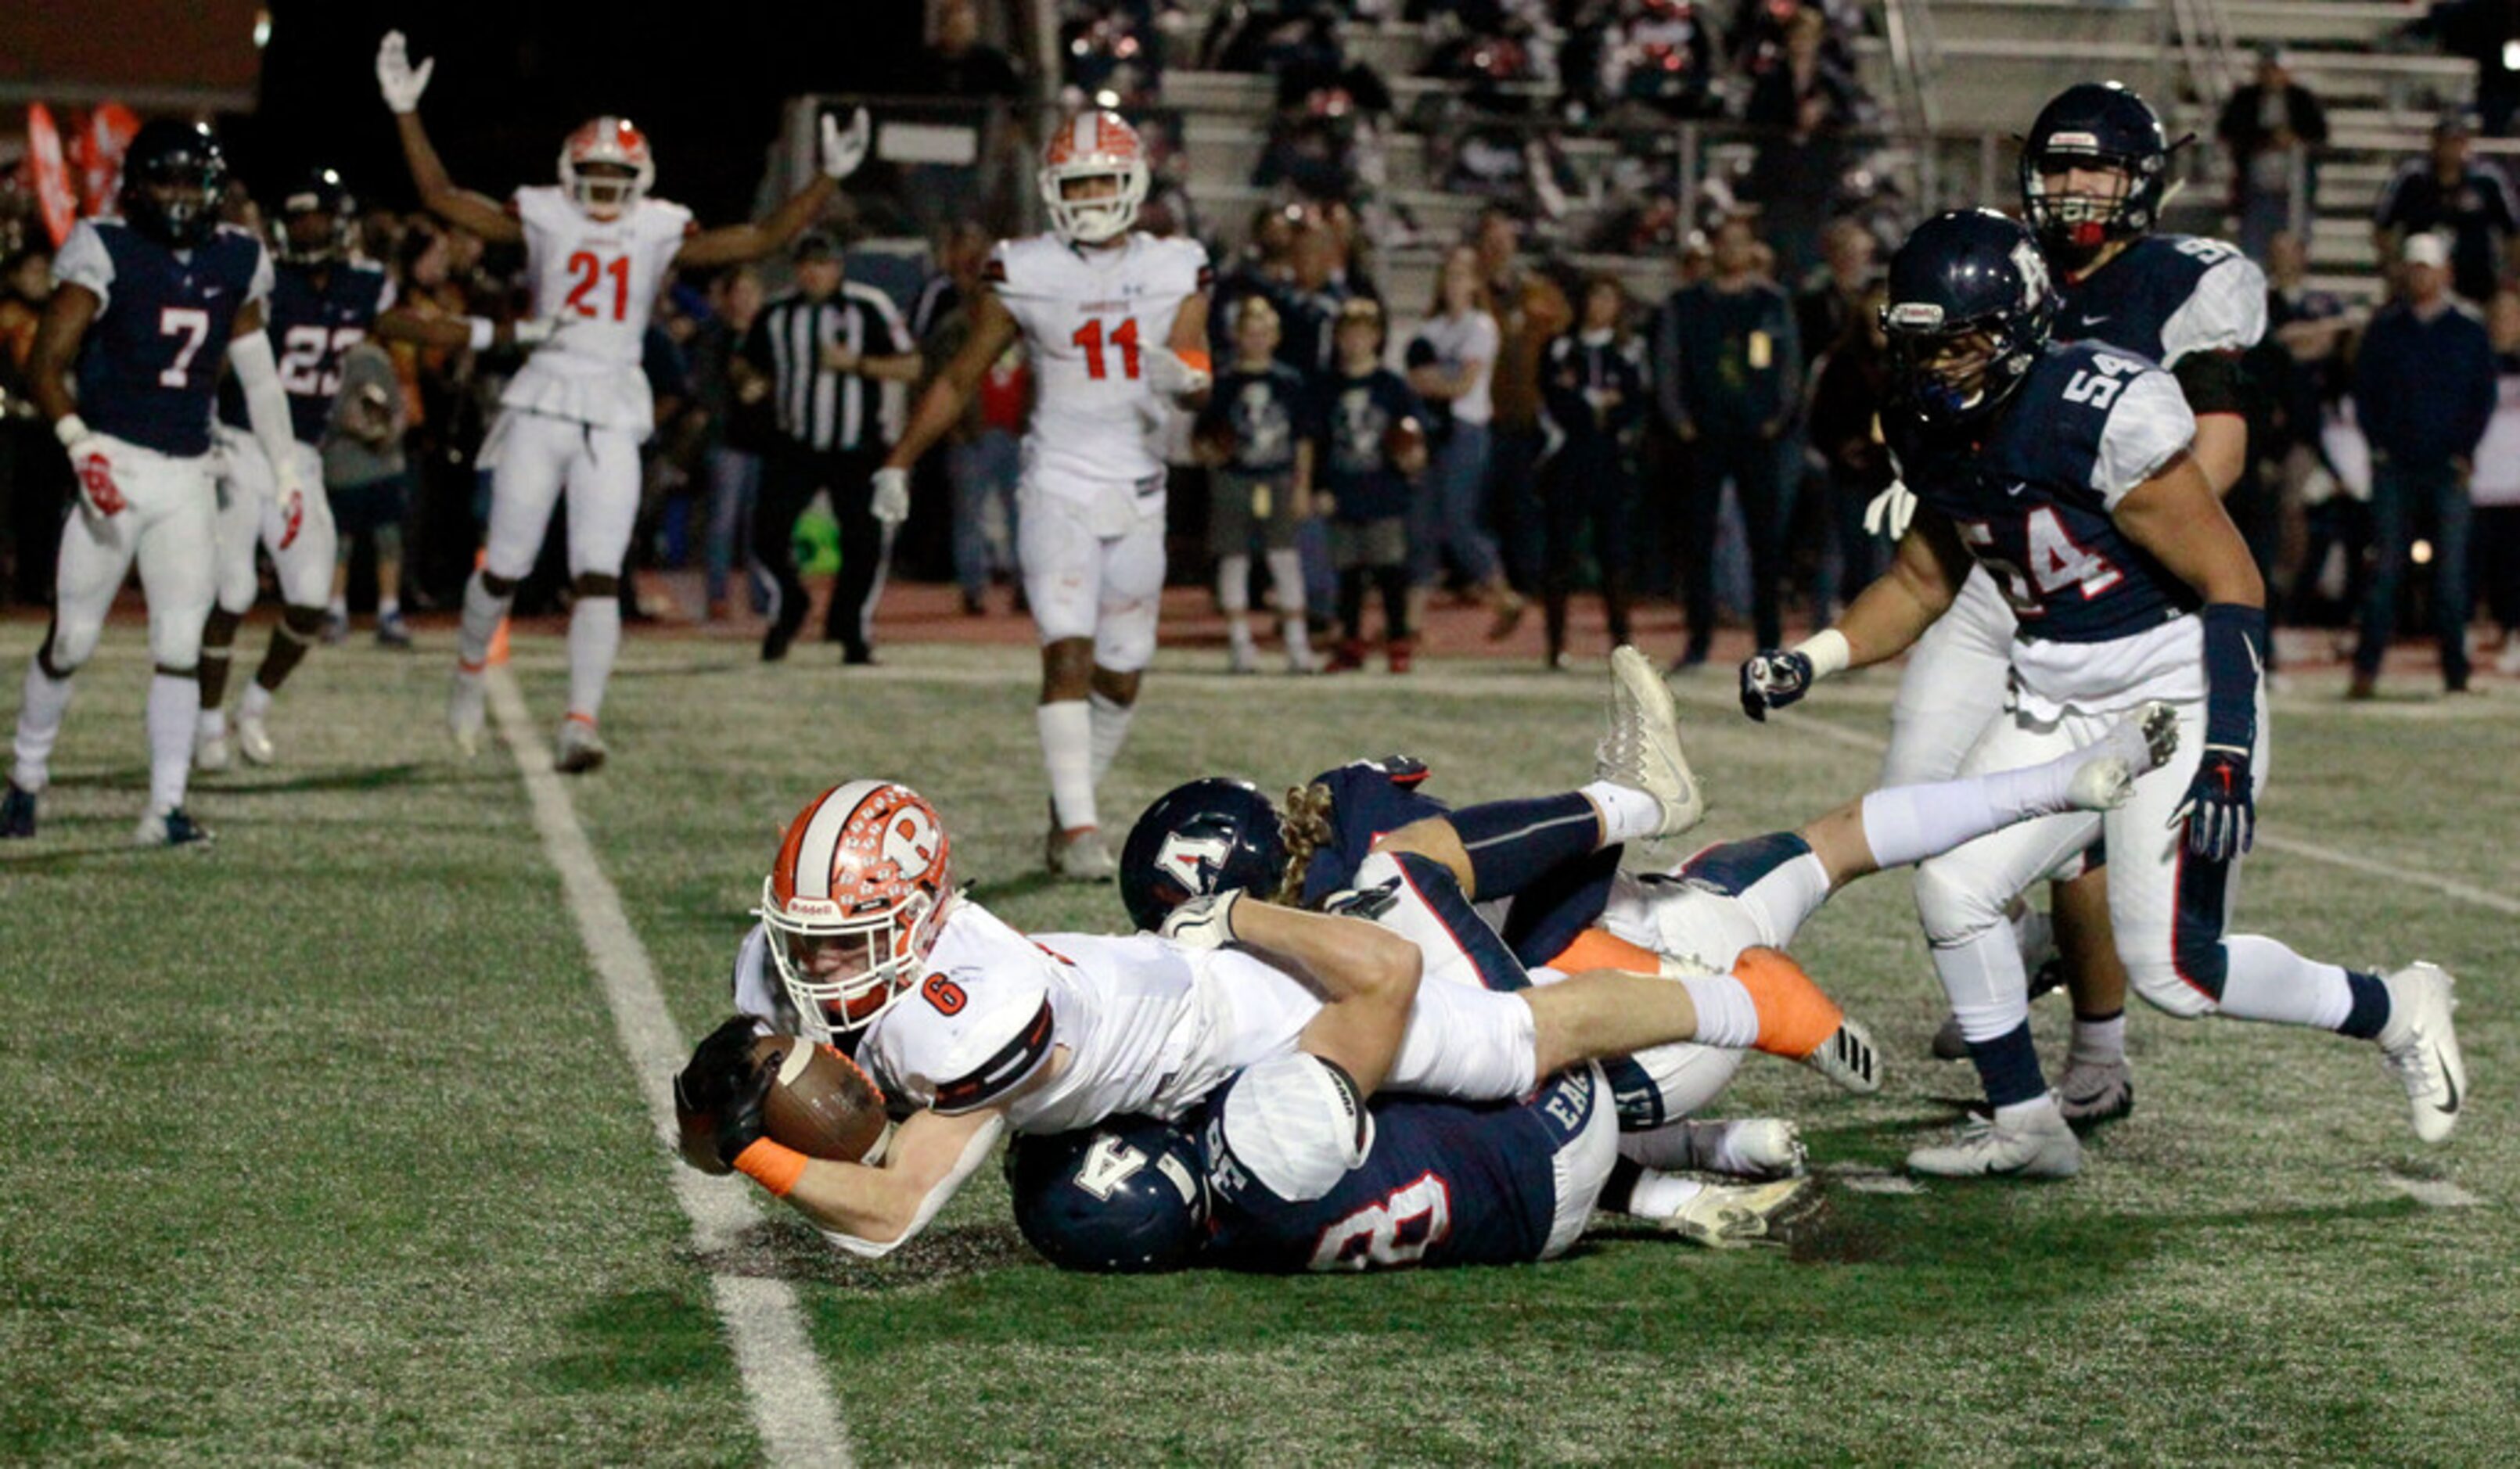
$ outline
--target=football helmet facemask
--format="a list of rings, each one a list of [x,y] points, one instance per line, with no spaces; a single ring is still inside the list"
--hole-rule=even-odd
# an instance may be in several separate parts
[[[1144,145],[1136,129],[1116,112],[1104,110],[1081,112],[1062,124],[1047,144],[1038,175],[1039,190],[1056,233],[1070,244],[1095,245],[1114,239],[1132,227],[1148,191],[1150,178]],[[1069,185],[1108,179],[1112,187],[1072,196]]]
[[[755,915],[764,923],[774,965],[807,1038],[823,1042],[866,1026],[911,987],[939,935],[954,901],[950,842],[935,810],[906,786],[886,781],[856,780],[829,789],[804,808],[788,825]]]
[[[125,219],[141,233],[178,249],[205,244],[217,230],[219,205],[229,173],[223,148],[214,132],[204,123],[159,118],[146,123],[135,135],[124,156],[118,205]]]
[[[1971,422],[1993,413],[2020,385],[2048,338],[2056,302],[2037,242],[2021,224],[1990,209],[1972,209],[1940,214],[1918,226],[1893,257],[1879,321],[1888,339],[1894,393],[1928,423],[1947,425]]]
[[[2023,142],[2018,168],[2024,209],[2042,244],[2064,265],[2078,268],[2109,242],[2138,238],[2157,226],[2175,145],[2168,141],[2161,119],[2140,96],[2117,81],[2076,84],[2056,96],[2043,109]],[[2077,170],[2114,180],[2102,193],[2051,191],[2049,182]]]
[[[559,161],[559,178],[575,206],[593,218],[609,219],[628,213],[646,197],[656,172],[645,134],[626,118],[607,114],[588,121],[567,138]]]
[[[310,265],[347,257],[357,205],[338,172],[330,166],[319,165],[309,170],[301,181],[282,198],[272,231],[275,254],[284,261]],[[322,230],[299,224],[320,217],[329,222]]]
[[[1177,787],[1149,806],[1133,826],[1122,849],[1119,881],[1122,897],[1133,921],[1143,931],[1155,932],[1170,912],[1186,900],[1238,888],[1266,898],[1278,887],[1288,858],[1279,814],[1265,794],[1247,780],[1208,777]]]

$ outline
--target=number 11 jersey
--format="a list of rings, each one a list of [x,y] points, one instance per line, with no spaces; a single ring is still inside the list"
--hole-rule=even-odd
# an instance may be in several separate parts
[[[653,426],[652,395],[642,369],[644,339],[653,302],[665,273],[693,227],[693,214],[682,205],[648,198],[609,221],[589,217],[557,186],[517,189],[511,205],[525,234],[533,317],[552,322],[558,330],[507,385],[501,400],[508,408],[648,435]]]

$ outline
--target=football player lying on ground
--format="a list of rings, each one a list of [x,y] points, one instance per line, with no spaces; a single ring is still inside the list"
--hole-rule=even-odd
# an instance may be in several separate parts
[[[1119,1114],[1177,1118],[1215,1093],[1211,1172],[1222,1192],[1247,1185],[1297,1203],[1323,1196],[1369,1154],[1372,1129],[1363,1101],[1381,1088],[1476,1101],[1520,1098],[1568,1066],[1698,1037],[1699,1000],[1780,1019],[1785,1052],[1865,1091],[1878,1083],[1825,1059],[1871,1047],[1804,1033],[1816,1016],[1843,1029],[1838,1010],[1787,962],[1748,975],[1682,975],[1676,981],[1604,967],[1542,989],[1418,984],[1423,963],[1415,942],[1329,903],[1317,914],[1224,891],[1176,908],[1157,936],[1020,935],[954,888],[948,836],[931,806],[905,786],[862,779],[823,793],[790,824],[733,976],[739,1016],[703,1042],[676,1085],[684,1112],[716,1119],[716,1156],[796,1206],[845,1249],[879,1256],[918,1232],[984,1157],[1000,1132],[1065,1133]],[[808,1158],[766,1137],[762,1111],[772,1076],[750,1056],[749,1038],[773,1031],[848,1044],[894,1103],[911,1109],[876,1166]],[[1601,840],[1644,839],[1683,830],[1701,810],[1664,698],[1659,708],[1623,703],[1591,796]],[[1388,912],[1374,894],[1361,908]]]
[[[1122,896],[1141,926],[1159,925],[1175,905],[1229,888],[1250,888],[1297,905],[1330,892],[1378,895],[1389,909],[1378,920],[1419,941],[1429,983],[1553,983],[1562,972],[1598,966],[1684,972],[1728,968],[1748,979],[1791,962],[1780,953],[1836,888],[1881,868],[1924,860],[2013,823],[2061,812],[2109,810],[2176,751],[2176,715],[2155,704],[2123,721],[2095,745],[2028,769],[1874,792],[1792,830],[1708,847],[1667,873],[1620,873],[1619,851],[1586,829],[1587,814],[1557,796],[1451,809],[1421,790],[1427,768],[1410,759],[1352,762],[1292,792],[1283,816],[1247,782],[1216,779],[1193,781],[1158,799],[1134,828],[1122,855]],[[1604,1192],[1604,1207],[1663,1221],[1685,1202],[1689,1180],[1638,1171],[1638,1165],[1763,1176],[1795,1169],[1802,1153],[1792,1124],[1782,1120],[1687,1121],[1726,1087],[1742,1059],[1749,1017],[1701,1000],[1700,1040],[1601,1061],[1615,1097],[1627,1165]],[[1670,697],[1642,655],[1625,646],[1612,655],[1617,691],[1627,698]],[[1733,1014],[1732,1035],[1710,1012]]]

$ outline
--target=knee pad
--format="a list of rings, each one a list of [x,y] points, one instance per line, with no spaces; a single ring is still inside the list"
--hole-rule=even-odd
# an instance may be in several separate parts
[[[571,584],[573,592],[580,597],[607,597],[618,595],[619,579],[614,575],[593,572],[582,572],[574,575]]]
[[[1258,1210],[1317,1199],[1327,1194],[1371,1152],[1373,1123],[1354,1081],[1336,1064],[1304,1052],[1285,1052],[1263,1060],[1241,1072],[1227,1088],[1208,1127],[1211,1183],[1223,1201]]]
[[[201,656],[202,624],[195,618],[158,615],[153,609],[149,629],[149,643],[153,660],[160,669],[191,669],[197,667]]]
[[[285,605],[282,614],[282,624],[286,631],[300,642],[311,641],[321,633],[326,616],[325,609],[319,606]]]
[[[1967,942],[2005,921],[2005,909],[2013,895],[1984,891],[1969,868],[1935,859],[1916,868],[1913,885],[1918,914],[1930,945],[1948,947]]]
[[[2219,1008],[2219,1000],[2228,966],[2228,957],[2220,942],[2179,946],[2175,959],[2128,964],[2131,985],[2138,996],[2156,1008],[2179,1019],[2192,1019],[2212,1014]]]
[[[93,653],[101,631],[102,621],[67,620],[57,614],[43,645],[38,652],[38,663],[50,677],[68,678],[84,664]]]

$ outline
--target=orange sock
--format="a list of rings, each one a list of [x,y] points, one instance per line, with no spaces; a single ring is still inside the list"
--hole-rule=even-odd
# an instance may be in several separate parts
[[[1651,975],[1661,972],[1660,956],[1598,928],[1586,928],[1566,948],[1549,962],[1549,966],[1569,975],[1602,968]]]
[[[805,1155],[764,1136],[751,1142],[734,1160],[733,1167],[755,1180],[774,1196],[785,1198],[800,1180],[809,1160]]]
[[[1844,1009],[1824,994],[1792,957],[1773,948],[1753,947],[1743,951],[1731,971],[1748,993],[1757,1011],[1759,1024],[1758,1050],[1799,1060],[1823,1046],[1844,1022]]]

